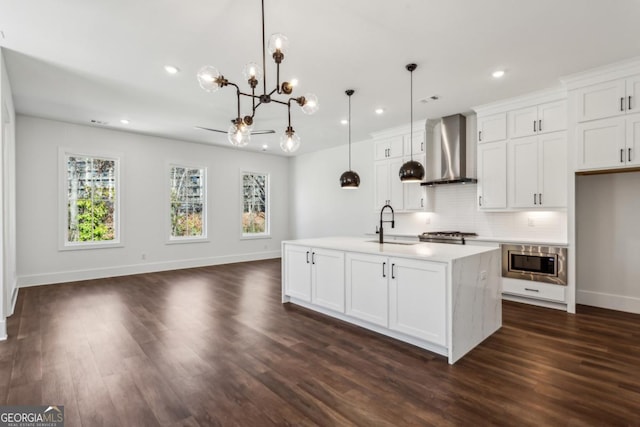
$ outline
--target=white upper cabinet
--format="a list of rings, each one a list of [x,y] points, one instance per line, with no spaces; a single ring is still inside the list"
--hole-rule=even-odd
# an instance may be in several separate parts
[[[624,117],[618,117],[587,122],[578,124],[576,132],[577,152],[577,170],[594,170],[623,168],[640,165],[640,159],[637,154],[640,147],[640,114],[634,114]]]
[[[413,144],[411,144],[411,134],[404,135],[404,155],[407,156],[411,154],[411,149],[413,145],[413,156],[423,154],[426,152],[425,133],[424,131],[413,131]]]
[[[478,170],[478,185],[477,183],[478,207],[481,210],[501,210],[507,208],[507,168],[506,141],[500,141],[484,144],[479,144],[477,148]]]
[[[576,99],[577,103],[577,121],[581,122],[612,117],[633,113],[640,112],[640,76],[635,76],[630,78],[613,80],[581,88],[576,91],[577,95]]]
[[[403,128],[395,128],[388,131],[376,139],[374,143],[375,151],[374,156],[375,160],[374,165],[374,210],[379,211],[383,206],[388,204],[392,206],[395,212],[425,211],[429,205],[427,198],[429,192],[419,183],[410,183],[404,184],[400,181],[399,172],[402,165],[411,159],[411,153],[413,149],[413,160],[419,162],[426,168],[426,153],[425,133],[424,128],[413,132],[413,145],[410,134]]]
[[[503,140],[507,138],[506,113],[497,113],[499,114],[485,115],[478,115],[477,119],[478,143],[483,143]]]
[[[396,137],[388,138],[375,142],[375,160],[382,160],[392,158],[403,157],[403,150],[404,140],[402,136],[398,136]]]
[[[565,130],[567,126],[567,108],[566,101],[563,100],[515,110],[508,112],[509,128],[509,138],[515,138]]]
[[[517,208],[559,208],[566,207],[567,173],[567,148],[565,131],[542,135],[516,139],[509,142],[509,168],[510,207]]]

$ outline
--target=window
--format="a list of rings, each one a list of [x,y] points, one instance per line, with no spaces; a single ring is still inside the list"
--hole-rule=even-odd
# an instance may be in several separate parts
[[[270,232],[269,227],[269,178],[268,174],[243,172],[242,175],[242,233],[244,237],[255,237],[268,236]]]
[[[102,246],[119,242],[119,193],[118,186],[119,162],[118,158],[101,157],[64,153],[64,163],[66,174],[64,195],[66,195],[65,212],[66,221],[64,247],[86,247],[91,245]]]
[[[206,179],[206,168],[196,168],[181,166],[171,166],[169,175],[170,193],[170,240],[189,240],[206,238],[206,191],[205,187]]]

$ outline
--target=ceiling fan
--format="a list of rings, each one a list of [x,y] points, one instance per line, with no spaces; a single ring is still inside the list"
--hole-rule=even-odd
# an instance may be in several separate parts
[[[276,133],[275,130],[256,130],[249,132],[253,135],[257,135],[274,134]],[[222,130],[204,127],[199,126],[195,126],[196,129],[207,130],[205,131],[210,131],[227,134],[228,132],[229,131],[224,131]]]

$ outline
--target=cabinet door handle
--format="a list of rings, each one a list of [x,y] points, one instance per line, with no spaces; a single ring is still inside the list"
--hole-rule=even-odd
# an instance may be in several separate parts
[[[624,163],[624,149],[620,149],[620,162],[623,163]]]
[[[309,251],[307,251],[306,254],[306,263],[309,264]]]
[[[386,269],[386,262],[383,262],[382,269],[382,277],[385,278],[386,278],[385,267]]]
[[[421,152],[424,152],[424,142],[421,142]]]
[[[624,111],[624,97],[621,97],[620,100],[620,110],[621,112]]]
[[[632,96],[628,96],[628,110],[631,110],[632,108],[631,102]]]
[[[481,143],[482,139],[482,131],[479,131],[479,140]]]
[[[528,288],[524,288],[525,291],[535,292],[539,292],[539,290],[537,289]]]
[[[539,193],[538,197],[539,205],[542,205],[542,193]]]
[[[421,207],[424,207],[424,198],[421,198]]]
[[[542,130],[541,119],[539,119],[538,122],[538,131],[541,132]]]
[[[534,205],[536,205],[537,204],[536,193],[534,193],[534,199],[533,197],[534,201]]]
[[[482,206],[482,196],[478,196],[479,200],[479,206]]]
[[[315,252],[312,252],[312,264],[315,265]]]
[[[391,278],[394,279],[395,279],[395,273],[394,271],[395,265],[396,264],[392,263],[391,270]]]
[[[628,162],[631,162],[631,150],[633,149],[629,148],[628,149]]]
[[[536,130],[536,120],[534,120],[533,125],[533,131],[535,134]]]

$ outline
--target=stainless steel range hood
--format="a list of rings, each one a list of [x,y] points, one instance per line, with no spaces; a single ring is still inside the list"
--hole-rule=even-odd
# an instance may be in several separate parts
[[[421,183],[421,185],[431,186],[435,185],[465,183],[476,183],[478,179],[466,177],[466,118],[460,114],[444,117],[441,120],[441,179],[433,180]],[[427,145],[433,144],[434,137],[427,139]]]

